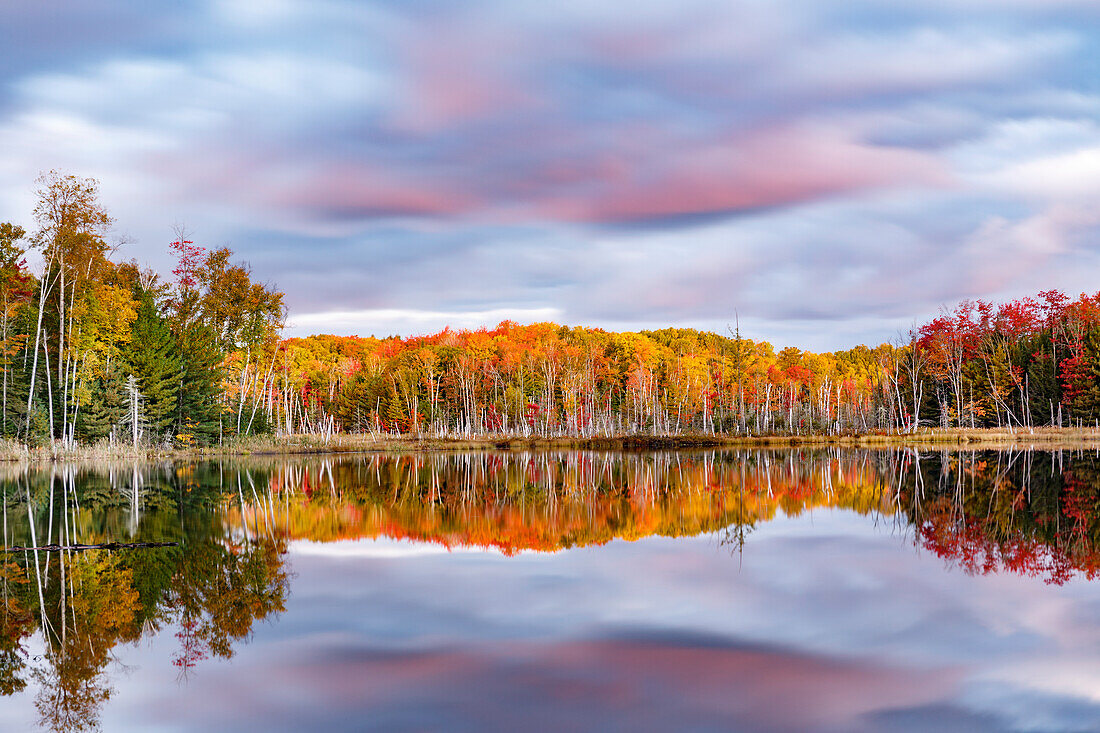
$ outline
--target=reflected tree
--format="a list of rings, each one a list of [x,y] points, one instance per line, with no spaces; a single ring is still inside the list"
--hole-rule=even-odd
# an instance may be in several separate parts
[[[189,671],[205,656],[231,657],[234,645],[247,640],[256,621],[284,610],[288,578],[283,565],[286,543],[267,540],[243,543],[225,517],[219,467],[182,470],[161,467],[109,466],[101,470],[84,471],[48,469],[16,476],[23,500],[5,503],[5,543],[32,546],[53,542],[66,546],[123,537],[134,541],[180,541],[180,546],[139,551],[27,551],[0,567],[3,606],[0,610],[0,692],[11,696],[33,683],[41,728],[58,732],[98,729],[101,710],[112,694],[109,671],[117,645],[133,642],[177,623],[184,648],[178,665]],[[43,642],[44,654],[28,661],[26,640],[37,631]],[[11,508],[19,508],[25,524],[8,527]]]

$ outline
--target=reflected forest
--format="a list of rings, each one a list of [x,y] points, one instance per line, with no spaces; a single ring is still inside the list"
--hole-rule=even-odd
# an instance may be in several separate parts
[[[257,622],[274,620],[287,605],[290,543],[383,538],[502,553],[547,552],[652,536],[713,538],[716,552],[728,552],[735,563],[757,527],[773,519],[830,507],[872,516],[882,526],[957,571],[978,575],[1016,572],[1057,586],[1100,573],[1100,459],[1093,452],[1071,451],[710,451],[624,454],[593,452],[382,455],[294,460],[280,459],[176,464],[2,469],[5,559],[0,574],[0,690],[5,695],[33,695],[43,730],[94,730],[112,691],[113,649],[154,636],[174,636],[173,664],[183,685],[208,659],[232,657],[235,646],[247,642]],[[168,542],[174,546],[74,551],[74,544]]]

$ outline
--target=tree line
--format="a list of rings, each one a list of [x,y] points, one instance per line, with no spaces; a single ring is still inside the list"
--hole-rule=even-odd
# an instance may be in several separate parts
[[[453,331],[405,339],[319,336],[281,341],[276,359],[283,373],[271,385],[280,391],[271,420],[277,430],[287,433],[330,426],[352,432],[593,437],[632,434],[718,433],[740,435],[912,432],[920,428],[972,428],[1095,427],[1100,425],[1100,294],[1073,299],[1054,290],[1002,304],[967,300],[899,336],[891,343],[819,354],[788,347],[777,351],[770,343],[742,338],[736,329],[725,335],[677,328],[623,334],[544,323],[524,326],[505,321],[492,329]]]
[[[592,437],[697,433],[742,435],[903,432],[926,428],[1100,426],[1100,294],[1073,299],[1056,290],[1001,304],[967,300],[884,344],[820,354],[744,338],[736,328],[721,334],[679,328],[619,333],[547,323],[520,325],[506,320],[493,328],[454,330],[407,338],[337,337],[280,338],[286,312],[281,291],[253,280],[248,264],[234,262],[231,250],[198,247],[181,232],[169,246],[177,264],[167,279],[133,261],[115,262],[105,237],[113,220],[99,201],[96,181],[52,172],[39,178],[34,232],[0,223],[0,434],[34,445],[101,441],[171,445],[210,444],[247,434],[343,433]],[[42,258],[41,273],[30,273],[25,256],[32,250]]]

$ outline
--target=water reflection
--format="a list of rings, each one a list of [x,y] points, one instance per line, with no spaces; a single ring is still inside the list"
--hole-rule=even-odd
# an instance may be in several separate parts
[[[890,516],[896,509],[889,479],[895,455],[840,453],[759,452],[623,454],[574,452],[564,453],[374,456],[355,461],[297,462],[271,465],[269,485],[276,503],[248,501],[230,507],[232,522],[283,537],[319,541],[382,536],[457,547],[494,548],[508,555],[527,550],[544,552],[655,535],[670,537],[693,536],[710,532],[745,533],[781,512],[792,516],[816,507],[835,507]]]
[[[250,539],[224,522],[224,473],[209,465],[185,467],[66,469],[11,471],[3,478],[4,544],[25,546],[89,544],[124,539],[135,542],[177,540],[180,546],[134,551],[46,551],[34,549],[8,554],[1,581],[4,605],[0,628],[0,689],[5,695],[20,692],[32,679],[37,689],[34,702],[43,729],[60,731],[95,730],[101,707],[113,694],[106,671],[116,645],[155,635],[165,627],[178,627],[179,650],[171,661],[184,674],[205,657],[231,657],[234,643],[247,638],[254,622],[284,609],[288,578],[282,562],[286,543],[269,537]],[[42,653],[31,655],[27,649],[35,631]]]
[[[948,452],[824,450],[620,454],[589,452],[378,455],[297,460],[271,459],[218,463],[1,469],[4,545],[34,548],[115,541],[180,543],[174,547],[119,551],[25,550],[8,554],[0,567],[0,693],[9,697],[31,694],[41,728],[60,731],[95,730],[112,690],[112,658],[118,645],[168,636],[174,641],[169,662],[183,681],[206,660],[231,657],[259,622],[285,610],[289,590],[287,549],[296,539],[317,542],[369,538],[428,543],[444,548],[486,548],[508,556],[527,551],[548,552],[653,536],[676,538],[707,534],[736,555],[752,540],[753,531],[774,518],[825,509],[844,509],[866,517],[969,574],[1016,573],[1059,585],[1097,575],[1100,522],[1100,459],[1090,452]]]
[[[1044,579],[1049,584],[1062,585],[1075,576],[1094,578],[1100,568],[1100,459],[1092,452],[935,452],[901,473],[898,492],[900,505],[905,506],[909,521],[917,530],[918,544],[970,574],[983,575],[1005,571]]]

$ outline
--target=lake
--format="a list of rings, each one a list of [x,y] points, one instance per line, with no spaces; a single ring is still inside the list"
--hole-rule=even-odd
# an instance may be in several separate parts
[[[835,449],[653,452],[487,452],[244,459],[193,463],[0,467],[5,548],[108,543],[176,543],[170,546],[79,550],[21,549],[7,553],[0,575],[0,729],[62,731],[424,731],[568,730],[587,731],[1060,731],[1100,729],[1100,534],[1100,457],[1088,450],[940,451]]]

